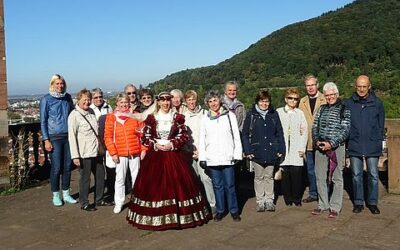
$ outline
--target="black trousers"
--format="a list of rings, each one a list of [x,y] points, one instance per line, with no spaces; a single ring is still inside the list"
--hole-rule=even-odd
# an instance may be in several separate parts
[[[81,165],[79,170],[80,174],[79,187],[79,201],[81,206],[85,206],[89,204],[88,198],[90,189],[90,180],[91,172],[93,172],[95,179],[95,202],[99,202],[103,199],[104,193],[104,188],[105,170],[101,160],[99,161],[98,157],[87,158],[81,159]]]
[[[284,170],[281,184],[282,192],[286,204],[296,203],[300,204],[301,202],[303,192],[302,167],[303,166],[281,166]]]

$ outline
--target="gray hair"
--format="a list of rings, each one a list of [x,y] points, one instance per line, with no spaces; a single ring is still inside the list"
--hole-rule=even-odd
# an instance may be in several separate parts
[[[210,92],[209,90],[205,96],[204,101],[204,102],[207,107],[209,107],[208,102],[210,99],[215,98],[219,100],[222,106],[222,98],[218,90],[210,90]]]
[[[91,94],[93,95],[98,94],[103,95],[103,92],[101,88],[95,88],[91,90]]]
[[[130,83],[131,84],[127,84],[124,88],[124,92],[126,92],[127,88],[132,87],[136,90],[135,91],[137,90],[136,86],[134,84]]]
[[[326,83],[325,83],[323,87],[323,91],[324,93],[330,90],[333,90],[339,97],[339,91],[336,84],[333,82],[328,82]]]
[[[170,91],[171,96],[172,95],[177,94],[180,98],[181,102],[183,99],[183,92],[179,89],[174,89]]]
[[[226,87],[229,85],[234,85],[236,88],[237,91],[239,88],[239,86],[237,82],[232,80],[227,82],[226,82],[224,86],[224,90],[226,90]]]
[[[315,75],[311,74],[307,74],[304,78],[304,82],[305,82],[311,79],[315,79],[317,84],[319,83],[318,80],[318,79]]]

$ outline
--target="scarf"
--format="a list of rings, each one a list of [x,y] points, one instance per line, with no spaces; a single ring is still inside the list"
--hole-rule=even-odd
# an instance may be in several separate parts
[[[117,110],[114,114],[116,117],[116,119],[119,123],[124,124],[126,120],[130,117],[130,115],[129,111],[125,112],[121,112]]]
[[[241,102],[238,101],[236,97],[234,100],[229,99],[225,94],[224,98],[223,102],[224,102],[229,109],[229,110],[234,111],[238,106],[242,105]]]
[[[223,107],[221,106],[219,110],[216,112],[215,112],[211,110],[209,110],[207,115],[210,119],[211,120],[217,119],[222,115],[227,114],[229,111]]]
[[[49,91],[49,93],[52,97],[59,98],[63,98],[66,94],[66,92],[58,93],[60,92],[53,91]]]
[[[329,161],[329,185],[332,181],[333,174],[337,166],[337,159],[336,152],[332,150],[330,150],[326,152],[327,157],[328,155]]]
[[[265,118],[268,112],[268,108],[267,110],[261,110],[256,103],[255,108],[256,110],[263,118],[265,121]]]

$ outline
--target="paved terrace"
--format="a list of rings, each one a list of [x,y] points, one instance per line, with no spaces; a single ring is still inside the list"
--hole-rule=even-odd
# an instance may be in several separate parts
[[[138,230],[127,223],[125,219],[126,209],[120,214],[116,215],[112,213],[112,207],[101,207],[95,212],[89,212],[81,211],[79,205],[66,205],[57,208],[52,206],[49,184],[44,184],[10,196],[0,197],[0,249],[400,249],[400,195],[383,195],[380,202],[381,215],[373,215],[367,210],[357,215],[352,213],[352,205],[345,193],[343,210],[338,219],[328,219],[326,214],[319,216],[313,216],[310,212],[317,203],[305,204],[301,207],[285,207],[282,198],[278,200],[276,212],[255,213],[255,198],[251,196],[248,182],[247,189],[242,186],[241,193],[243,207],[242,216],[242,222],[236,223],[228,216],[218,223],[212,221],[201,227],[183,230],[171,230],[158,232]],[[72,176],[72,190],[76,192],[78,183],[78,173],[75,169]]]

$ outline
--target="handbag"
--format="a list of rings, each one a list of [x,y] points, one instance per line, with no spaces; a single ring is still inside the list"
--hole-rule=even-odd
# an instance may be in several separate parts
[[[115,163],[110,154],[108,150],[106,150],[105,153],[105,163],[106,167],[111,168],[116,168],[117,163]],[[114,122],[113,137],[113,144],[115,141],[115,136],[116,122]]]
[[[283,174],[283,168],[280,167],[276,172],[274,176],[274,180],[282,180]]]

